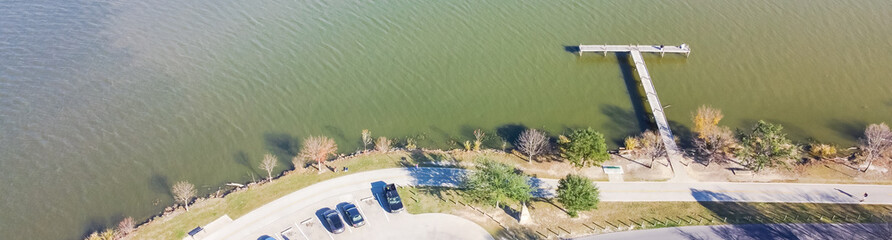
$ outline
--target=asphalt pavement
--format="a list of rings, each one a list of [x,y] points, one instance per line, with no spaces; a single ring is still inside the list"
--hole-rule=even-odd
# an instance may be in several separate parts
[[[401,168],[385,169],[355,173],[317,183],[294,192],[261,207],[235,220],[225,227],[210,233],[204,239],[256,239],[255,234],[276,231],[306,220],[313,213],[304,213],[309,210],[315,211],[326,206],[331,207],[340,202],[359,202],[370,197],[374,198],[372,184],[383,182],[407,186],[430,186],[457,187],[468,170],[449,168],[423,168]],[[712,201],[735,202],[797,202],[820,203],[860,203],[866,191],[870,196],[863,202],[873,204],[892,204],[892,186],[880,185],[776,183],[683,182],[624,182],[620,183],[596,182],[601,192],[601,201]],[[529,181],[535,188],[534,196],[549,197],[554,196],[557,185],[557,179],[542,179],[534,178]]]

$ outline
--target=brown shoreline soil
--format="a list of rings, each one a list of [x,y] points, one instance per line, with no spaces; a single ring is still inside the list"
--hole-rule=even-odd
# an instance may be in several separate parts
[[[859,166],[842,161],[825,160],[802,164],[791,165],[785,168],[769,168],[756,173],[745,170],[746,167],[736,162],[730,161],[706,165],[688,160],[687,162],[691,162],[687,167],[689,176],[697,181],[706,182],[783,182],[806,183],[827,183],[850,184],[877,184],[888,185],[892,184],[892,174],[888,173],[889,163],[876,162],[868,172],[862,172],[858,170]]]

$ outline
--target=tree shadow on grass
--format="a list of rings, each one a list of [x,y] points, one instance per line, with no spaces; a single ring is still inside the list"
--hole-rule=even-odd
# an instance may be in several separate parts
[[[410,154],[409,159],[405,158],[401,158],[400,165],[408,168],[417,166],[420,167],[460,167],[457,161],[453,158],[445,154],[436,153],[417,150],[415,151],[411,151]]]
[[[505,239],[526,240],[530,240],[545,239],[540,235],[533,230],[529,228],[520,226],[522,227],[513,227],[509,229],[503,229],[505,228],[500,229],[492,236],[496,239]]]
[[[848,227],[840,227],[832,225],[790,224],[762,224],[766,223],[791,223],[795,222],[814,223],[822,223],[831,222],[834,218],[838,223],[844,219],[850,219],[854,222],[872,222],[889,220],[875,214],[860,204],[807,204],[735,202],[744,200],[737,197],[722,193],[696,189],[691,189],[692,196],[704,207],[711,211],[719,220],[726,221],[732,225],[715,226],[710,228],[712,232],[723,238],[730,239],[796,239],[800,238],[813,239],[844,239],[853,234],[867,234],[868,238],[886,239],[892,232],[888,228],[879,230],[875,229],[867,230],[862,226]],[[813,199],[832,197],[828,193],[806,198]]]

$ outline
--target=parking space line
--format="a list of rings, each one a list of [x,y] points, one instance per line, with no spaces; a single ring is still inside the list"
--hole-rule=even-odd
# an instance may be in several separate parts
[[[332,235],[330,231],[326,228],[325,229],[325,224],[323,223],[321,219],[320,220],[320,224],[322,224],[323,230],[327,233],[331,240],[334,240]]]
[[[386,210],[383,210],[382,212],[388,222],[390,222],[389,217],[387,216],[388,214]]]
[[[308,236],[305,234],[297,223],[294,223],[294,224],[297,228],[299,231],[303,236],[306,240],[309,240]]]
[[[363,216],[368,216],[368,215],[364,213],[365,212],[361,209],[360,205],[362,204],[355,204],[355,205],[360,212]],[[364,219],[366,223],[366,224],[370,226],[371,225],[369,219],[366,217],[364,217]],[[357,203],[359,203],[358,201]]]

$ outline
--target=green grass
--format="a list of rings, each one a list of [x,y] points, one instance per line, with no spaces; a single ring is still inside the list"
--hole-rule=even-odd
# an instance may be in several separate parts
[[[261,206],[295,191],[318,182],[345,175],[344,172],[335,173],[327,172],[319,175],[311,171],[303,174],[291,174],[278,178],[271,183],[256,185],[244,190],[230,194],[223,198],[208,199],[191,206],[189,211],[173,216],[162,217],[142,226],[132,235],[132,239],[180,239],[184,237],[186,232],[197,226],[202,226],[224,215],[229,215],[233,220]],[[398,167],[402,158],[408,157],[408,153],[397,152],[385,154],[372,154],[360,156],[347,160],[336,161],[328,165],[340,167],[348,166],[352,173],[378,169]]]
[[[880,214],[892,210],[885,206],[862,205],[800,204],[764,204],[754,203],[744,204],[722,203],[717,204],[674,202],[627,203],[601,202],[599,209],[580,213],[581,217],[570,219],[557,205],[546,202],[539,201],[529,203],[535,218],[550,224],[540,224],[540,229],[552,226],[568,226],[572,229],[582,228],[581,221],[602,221],[601,225],[619,220],[639,223],[651,218],[651,222],[659,221],[672,222],[665,217],[678,216],[728,218],[728,222],[739,223],[757,221],[780,222],[838,222],[846,216],[850,219],[862,216],[859,221],[875,221]],[[258,185],[228,195],[223,198],[206,199],[190,206],[190,212],[182,212],[158,218],[139,227],[130,239],[182,239],[187,231],[198,226],[203,226],[224,215],[235,219],[274,200],[313,184],[348,174],[343,172],[316,174],[312,168],[308,172],[288,174],[269,183]],[[523,170],[528,174],[537,174],[541,177],[559,178],[563,175],[551,176],[540,168],[553,166],[546,164],[530,165],[523,159],[515,155],[497,152],[444,152],[440,151],[410,152],[399,151],[388,153],[372,153],[330,162],[325,165],[338,169],[348,167],[351,174],[364,171],[417,165],[422,166],[468,166],[480,156],[485,156],[494,160],[528,168]],[[469,208],[452,201],[471,202],[465,200],[453,189],[421,189],[409,188],[400,190],[406,200],[407,210],[411,213],[425,213],[429,212],[454,213],[463,207],[466,215]],[[477,220],[479,224],[496,235],[505,231],[493,220],[483,221]],[[489,209],[496,213],[501,210],[480,205],[478,209]],[[817,217],[808,218],[802,214],[810,214]]]
[[[848,204],[776,203],[681,202],[601,202],[596,210],[579,212],[580,217],[572,218],[559,207],[559,203],[545,201],[541,199],[528,203],[535,225],[521,226],[503,210],[473,202],[463,198],[457,190],[438,188],[414,188],[408,187],[399,190],[404,197],[407,210],[412,214],[429,213],[445,213],[465,216],[469,214],[482,216],[482,214],[456,202],[461,201],[483,210],[512,230],[504,229],[491,218],[468,218],[487,229],[494,235],[512,238],[537,238],[545,236],[554,236],[554,232],[563,234],[568,231],[575,235],[584,235],[602,231],[606,227],[613,231],[618,227],[627,230],[629,225],[634,225],[635,229],[648,228],[657,228],[696,225],[779,223],[852,223],[891,222],[890,213],[892,206],[880,205]]]
[[[190,211],[157,218],[149,223],[141,226],[131,235],[131,239],[182,239],[188,231],[198,226],[203,226],[224,215],[228,215],[231,219],[236,219],[274,200],[313,184],[330,179],[346,175],[365,171],[408,166],[412,166],[417,163],[421,166],[441,166],[445,163],[460,163],[464,160],[453,158],[449,153],[431,152],[413,152],[398,151],[387,153],[371,153],[326,163],[327,166],[339,169],[347,166],[350,171],[346,173],[344,172],[316,174],[313,167],[303,173],[294,173],[283,176],[270,183],[256,185],[244,190],[232,193],[222,198],[205,199],[190,206]],[[488,157],[497,159],[511,157],[506,154],[497,154]]]

